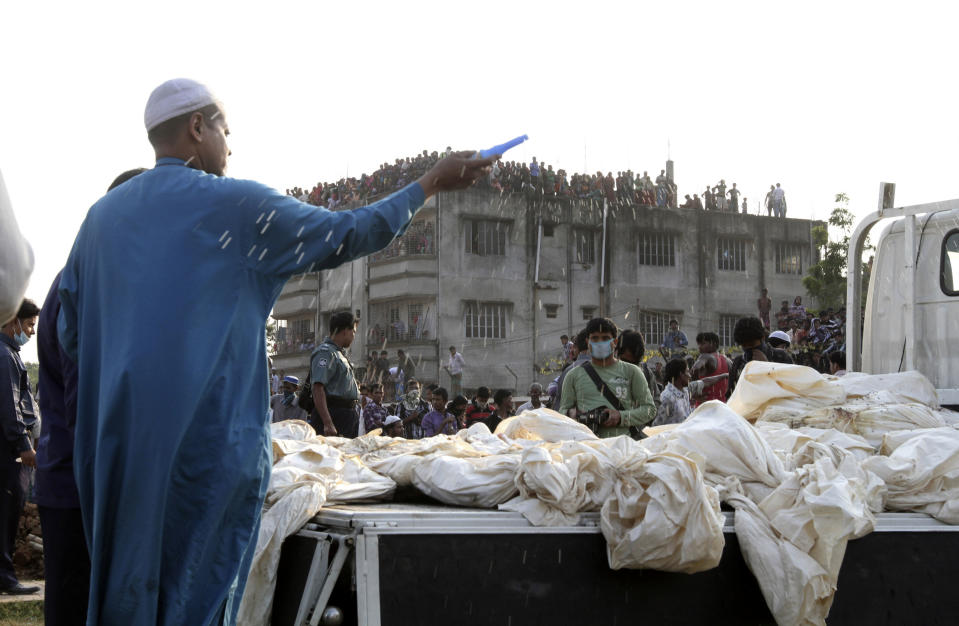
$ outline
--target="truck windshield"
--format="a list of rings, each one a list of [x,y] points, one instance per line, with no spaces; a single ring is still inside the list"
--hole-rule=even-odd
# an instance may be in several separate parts
[[[942,289],[947,295],[954,296],[959,295],[959,231],[953,231],[946,238],[943,245],[941,277],[941,283]]]

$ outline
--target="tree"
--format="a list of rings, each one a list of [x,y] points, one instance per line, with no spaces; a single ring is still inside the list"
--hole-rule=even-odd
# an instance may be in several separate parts
[[[274,319],[268,317],[265,327],[266,340],[267,354],[276,354],[276,336],[278,324]]]
[[[31,390],[35,392],[37,390],[39,374],[39,364],[34,362],[26,362],[24,364],[27,370],[28,377]]]
[[[827,225],[816,226],[811,230],[814,241],[820,253],[820,261],[810,267],[802,282],[809,296],[817,301],[821,307],[838,309],[844,307],[846,302],[846,283],[849,239],[854,221],[854,216],[848,208],[849,198],[845,193],[838,193],[835,197],[836,207],[832,210]],[[861,271],[868,271],[868,266],[860,261]],[[830,226],[837,237],[830,239]]]

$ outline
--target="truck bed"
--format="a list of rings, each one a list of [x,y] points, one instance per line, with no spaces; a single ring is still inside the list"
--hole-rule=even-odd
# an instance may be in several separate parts
[[[517,513],[422,504],[381,503],[327,507],[283,546],[272,623],[277,626],[296,623],[296,616],[308,614],[318,595],[315,575],[307,586],[308,573],[316,561],[317,546],[345,536],[352,549],[328,603],[343,610],[346,624],[493,624],[509,626],[521,624],[774,624],[758,585],[742,558],[734,531],[734,512],[724,512],[726,546],[718,568],[692,575],[645,570],[610,570],[597,513],[585,513],[577,526],[534,527]],[[959,529],[920,514],[887,513],[879,515],[875,532],[848,544],[829,624],[954,623],[959,610],[959,595],[951,589],[959,568]]]

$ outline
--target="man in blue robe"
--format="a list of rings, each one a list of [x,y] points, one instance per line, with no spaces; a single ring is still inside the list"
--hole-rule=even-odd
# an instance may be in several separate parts
[[[443,159],[420,180],[368,207],[334,213],[301,202],[255,182],[225,178],[228,128],[222,107],[202,84],[177,78],[155,89],[148,102],[144,120],[157,158],[156,167],[110,191],[89,210],[61,276],[59,334],[63,348],[78,365],[79,377],[74,467],[91,561],[91,586],[87,619],[90,624],[233,624],[256,542],[261,509],[272,465],[268,422],[267,363],[264,324],[282,287],[291,275],[333,267],[384,248],[407,228],[416,210],[436,191],[465,188],[487,172],[492,159],[469,159],[466,152]]]

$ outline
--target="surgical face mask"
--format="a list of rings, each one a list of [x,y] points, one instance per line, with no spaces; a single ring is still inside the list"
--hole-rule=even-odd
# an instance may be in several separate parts
[[[23,329],[20,321],[18,318],[17,322],[20,327],[20,331],[14,335],[14,339],[16,343],[20,346],[25,345],[29,340],[29,338]]]
[[[611,356],[613,352],[613,340],[611,339],[606,341],[590,342],[590,352],[592,357],[599,359],[605,359]]]

